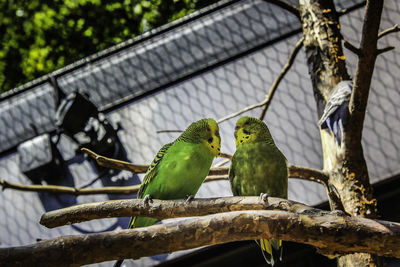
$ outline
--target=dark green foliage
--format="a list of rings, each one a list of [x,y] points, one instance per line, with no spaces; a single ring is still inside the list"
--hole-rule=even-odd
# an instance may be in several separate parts
[[[179,18],[216,1],[191,0],[151,0],[147,1],[133,0],[35,0],[0,0],[0,36],[1,40],[0,53],[0,92],[11,89],[28,81],[71,63],[77,60],[115,44],[133,37],[141,33]]]

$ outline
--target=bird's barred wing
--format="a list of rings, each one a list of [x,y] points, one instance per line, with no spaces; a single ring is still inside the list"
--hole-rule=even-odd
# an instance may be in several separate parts
[[[159,150],[150,166],[149,167],[142,182],[139,190],[137,196],[137,198],[141,198],[145,197],[143,195],[148,185],[153,179],[156,176],[158,168],[159,165],[167,151],[172,145],[174,143],[170,143],[165,145]]]
[[[236,160],[235,159],[235,155],[234,155],[231,160],[231,164],[229,170],[229,172],[228,176],[230,181],[231,187],[232,192],[234,196],[237,196],[238,194],[237,190],[234,188],[234,184],[233,180],[235,176],[235,164]]]

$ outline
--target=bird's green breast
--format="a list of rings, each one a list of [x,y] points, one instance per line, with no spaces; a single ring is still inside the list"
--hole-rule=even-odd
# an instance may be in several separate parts
[[[195,195],[208,173],[213,160],[213,156],[207,147],[203,143],[196,144],[185,142],[175,142],[168,150],[157,168],[157,175],[146,188],[144,195],[150,194],[153,198],[164,199],[177,199],[184,198],[188,195]]]
[[[230,178],[233,195],[241,195],[256,196],[261,194],[259,193],[267,193],[271,196],[287,198],[288,176],[286,159],[276,146],[263,142],[256,143],[251,143],[242,145],[238,147],[233,157],[232,162],[231,171],[233,174]]]

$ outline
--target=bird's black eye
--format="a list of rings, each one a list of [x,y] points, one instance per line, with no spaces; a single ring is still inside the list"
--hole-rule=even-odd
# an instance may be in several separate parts
[[[219,136],[219,131],[216,131],[215,134],[218,138],[220,135]]]
[[[250,121],[247,121],[243,124],[246,125],[250,125]]]
[[[211,131],[209,127],[207,127],[206,130],[208,132],[210,132]]]
[[[213,138],[212,137],[208,139],[208,142],[211,143],[213,142]]]
[[[235,130],[237,130],[241,127],[239,126],[237,126],[236,125]]]

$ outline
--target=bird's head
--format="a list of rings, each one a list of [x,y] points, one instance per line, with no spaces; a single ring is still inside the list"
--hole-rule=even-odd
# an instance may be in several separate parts
[[[258,119],[252,117],[244,116],[239,119],[236,124],[234,134],[236,143],[236,147],[240,146],[247,143],[253,143],[263,141],[269,142],[273,144],[274,143],[268,128],[266,124],[262,121]]]
[[[186,141],[196,143],[202,142],[210,151],[214,157],[220,156],[221,143],[221,139],[219,133],[219,128],[217,123],[214,119],[208,118],[207,119],[203,119],[195,122],[190,125],[181,136],[180,139]]]

